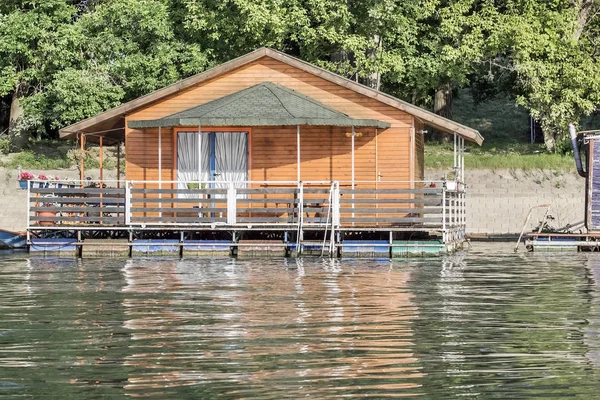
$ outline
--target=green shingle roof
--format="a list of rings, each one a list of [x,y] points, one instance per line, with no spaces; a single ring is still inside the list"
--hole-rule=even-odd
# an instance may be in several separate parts
[[[248,88],[201,105],[157,120],[145,120],[129,121],[128,126],[132,129],[183,126],[267,126],[300,125],[342,126],[348,127],[353,126],[388,128],[390,124],[382,121],[366,119],[354,119],[315,100],[291,89],[269,82],[264,82]]]

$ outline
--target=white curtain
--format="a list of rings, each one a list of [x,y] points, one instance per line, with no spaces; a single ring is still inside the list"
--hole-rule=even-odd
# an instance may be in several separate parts
[[[216,187],[227,187],[227,185],[219,182],[240,182],[235,184],[235,188],[243,188],[247,187],[246,181],[248,180],[248,141],[247,132],[218,132],[214,135],[216,139],[215,144],[216,168],[218,175],[215,176]],[[246,196],[237,196],[241,198]]]
[[[188,182],[208,181],[210,173],[210,143],[208,139],[208,134],[203,133],[200,135],[196,132],[179,132],[177,139],[177,180],[179,189],[189,189]],[[179,194],[178,198],[197,198],[197,195],[187,194]]]

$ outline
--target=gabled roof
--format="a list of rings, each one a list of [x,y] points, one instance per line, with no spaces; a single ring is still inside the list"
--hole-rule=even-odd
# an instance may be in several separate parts
[[[348,116],[298,92],[270,82],[264,82],[190,109],[157,120],[137,120],[128,122],[128,126],[135,129],[163,127],[186,126],[259,126],[313,125],[340,126],[364,126],[382,128],[387,128],[392,125],[386,122],[368,119],[353,119]]]
[[[478,131],[440,116],[436,114],[384,93],[370,88],[301,60],[269,48],[260,48],[254,51],[201,73],[190,77],[97,115],[64,128],[60,130],[60,138],[74,138],[78,132],[89,133],[117,129],[123,126],[122,120],[126,114],[183,90],[252,62],[266,56],[284,63],[371,98],[411,114],[426,124],[432,127],[448,133],[454,133],[481,146],[483,138]]]

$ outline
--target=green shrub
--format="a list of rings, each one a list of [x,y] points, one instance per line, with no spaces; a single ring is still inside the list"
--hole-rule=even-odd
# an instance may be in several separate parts
[[[10,139],[6,138],[0,138],[0,154],[8,154],[10,151]]]
[[[10,168],[17,168],[18,166],[22,166],[22,168],[44,170],[69,168],[71,166],[71,162],[65,157],[51,157],[34,153],[30,151],[24,151],[17,154],[5,165]]]

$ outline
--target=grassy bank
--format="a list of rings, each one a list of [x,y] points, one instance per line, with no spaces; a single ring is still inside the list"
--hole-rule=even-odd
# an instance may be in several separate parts
[[[38,170],[47,170],[68,169],[79,165],[79,154],[73,142],[61,141],[44,140],[30,143],[29,148],[20,152],[5,155],[0,158],[0,167],[15,169],[20,166],[23,170],[31,169]],[[99,146],[90,145],[86,150],[84,161],[84,165],[86,169],[99,168]],[[115,170],[117,165],[116,148],[109,147],[105,147],[103,153],[104,157],[103,164],[105,170]],[[124,169],[124,155],[121,162]]]
[[[524,145],[520,146],[497,148],[499,147],[484,148],[468,147],[465,154],[465,167],[469,169],[517,169],[521,170],[544,169],[562,171],[566,171],[574,169],[574,163],[573,159],[570,155],[565,156],[558,154],[549,154],[536,145]],[[425,164],[426,168],[451,168],[453,164],[453,151],[451,145],[436,143],[427,143],[425,150]]]
[[[544,169],[561,171],[574,169],[574,161],[570,155],[552,154],[547,153],[544,144],[530,144],[530,125],[529,115],[525,109],[515,105],[514,100],[508,98],[500,97],[476,104],[468,91],[461,91],[455,100],[453,106],[453,119],[460,123],[478,130],[485,139],[482,147],[467,142],[465,158],[465,167],[471,169],[516,169],[523,170]],[[451,168],[453,164],[453,156],[452,143],[442,143],[428,142],[425,147],[425,168]]]
[[[571,155],[548,154],[543,144],[529,144],[529,115],[522,107],[518,107],[512,99],[500,97],[476,104],[467,90],[458,93],[453,104],[453,120],[479,130],[485,139],[483,146],[468,144],[465,159],[465,166],[470,169],[514,169],[525,170],[542,169],[562,171],[575,169]],[[31,143],[28,150],[18,153],[0,157],[0,166],[8,168],[16,168],[20,166],[24,169],[49,170],[71,168],[78,165],[78,160],[73,157],[76,149],[75,142],[57,141],[40,141]],[[449,169],[453,166],[452,143],[440,143],[428,141],[425,147],[425,164],[426,168]],[[87,150],[84,161],[86,169],[99,167],[99,148],[92,145]],[[104,147],[104,168],[108,170],[116,169],[116,149],[112,147]],[[582,128],[599,127],[600,122],[590,118],[583,123]]]

